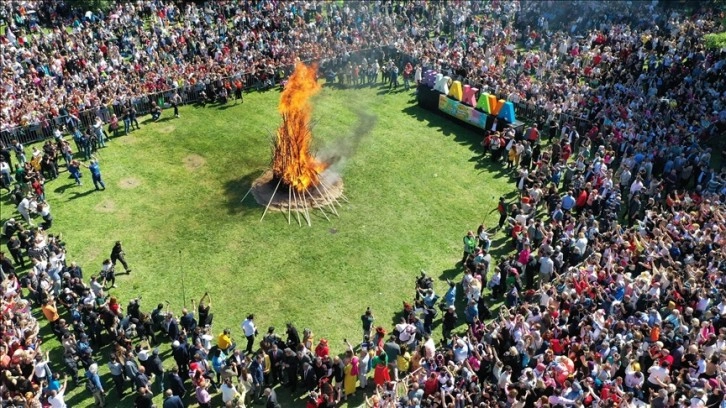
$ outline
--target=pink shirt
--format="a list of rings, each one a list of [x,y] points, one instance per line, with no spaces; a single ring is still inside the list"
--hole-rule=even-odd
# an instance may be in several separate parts
[[[199,403],[201,404],[205,404],[210,402],[211,401],[211,397],[206,388],[197,386],[196,391],[196,397]]]

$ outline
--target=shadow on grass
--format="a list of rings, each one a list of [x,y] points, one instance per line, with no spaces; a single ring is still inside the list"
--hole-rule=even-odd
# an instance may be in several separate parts
[[[428,122],[428,126],[436,129],[446,136],[454,135],[454,140],[461,145],[468,146],[471,151],[480,154],[480,144],[482,136],[471,130],[460,125],[454,121],[418,106],[419,105],[415,104],[402,109],[401,112],[415,118],[420,122]]]
[[[71,193],[71,198],[70,196],[69,200],[76,200],[76,199],[84,197],[94,193],[98,191],[95,189],[90,189],[84,192],[79,192],[75,191]]]
[[[73,182],[71,183],[70,183],[57,187],[53,190],[55,193],[62,194],[67,190],[77,185],[75,184],[77,183]]]
[[[249,213],[254,211],[259,212],[261,216],[265,208],[258,204],[250,191],[253,182],[264,173],[265,169],[258,169],[239,178],[230,180],[224,183],[225,198],[224,203],[229,214]]]

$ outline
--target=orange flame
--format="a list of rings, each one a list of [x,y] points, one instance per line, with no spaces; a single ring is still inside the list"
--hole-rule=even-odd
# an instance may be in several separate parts
[[[282,117],[282,122],[277,131],[273,155],[272,171],[275,176],[298,192],[302,192],[319,183],[319,174],[327,168],[327,164],[317,161],[310,152],[310,145],[312,138],[312,133],[310,127],[310,120],[312,109],[309,99],[319,92],[321,88],[316,77],[317,66],[308,66],[302,63],[297,63],[294,72],[288,81],[281,97],[278,109]]]

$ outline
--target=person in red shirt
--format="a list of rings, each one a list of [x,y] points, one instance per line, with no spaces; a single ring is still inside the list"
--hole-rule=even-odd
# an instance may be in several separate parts
[[[427,380],[425,381],[423,389],[424,391],[424,396],[434,395],[438,389],[438,376],[437,372],[432,372]]]
[[[325,338],[321,338],[321,339],[318,345],[316,346],[315,351],[316,356],[322,358],[330,355],[330,351],[329,349],[328,342]]]
[[[562,161],[566,163],[569,159],[572,153],[572,149],[569,143],[570,142],[565,142],[565,144],[562,148],[561,156],[562,160]]]

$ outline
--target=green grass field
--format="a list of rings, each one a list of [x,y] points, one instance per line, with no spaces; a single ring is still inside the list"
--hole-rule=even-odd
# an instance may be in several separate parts
[[[208,290],[212,296],[215,334],[229,326],[239,343],[245,343],[239,325],[247,313],[254,313],[261,333],[274,324],[283,335],[285,322],[312,329],[316,339],[328,337],[333,352],[343,352],[343,338],[356,342],[361,338],[360,314],[371,305],[378,324],[390,327],[404,300],[412,299],[415,277],[422,268],[435,278],[437,291],[443,294],[446,278],[459,279],[462,271],[454,266],[461,256],[463,234],[483,221],[493,227],[499,217],[494,210],[498,196],[512,190],[510,179],[497,167],[477,162],[479,135],[416,106],[413,93],[389,93],[381,88],[342,90],[326,88],[315,98],[315,140],[321,150],[333,141],[350,137],[356,125],[355,107],[377,116],[376,126],[342,167],[348,201],[329,222],[319,211],[312,212],[312,226],[288,225],[287,214],[272,212],[260,223],[263,209],[250,197],[241,202],[252,181],[268,167],[271,154],[270,138],[278,124],[277,104],[279,91],[248,94],[243,105],[183,107],[177,120],[169,109],[156,124],[144,116],[141,130],[113,140],[98,154],[107,191],[95,191],[86,169],[83,186],[75,186],[65,173],[45,187],[56,220],[52,232],[64,232],[69,258],[83,266],[86,277],[99,270],[115,240],[122,240],[133,274],[119,274],[112,294],[119,296],[125,306],[130,299],[143,295],[142,308],[148,311],[160,302],[169,301],[175,313]],[[68,401],[71,406],[92,406],[88,393],[81,387],[69,393]],[[302,406],[298,396],[293,403],[287,391],[278,392],[283,406]],[[109,375],[105,377],[110,404],[118,404]],[[500,233],[494,240],[495,255],[504,249],[505,237]],[[11,207],[3,199],[2,219],[11,217]],[[104,371],[108,353],[97,353]],[[128,396],[118,406],[133,406],[133,397]],[[52,347],[58,344],[50,335],[45,338]],[[360,395],[349,406],[362,403]]]

